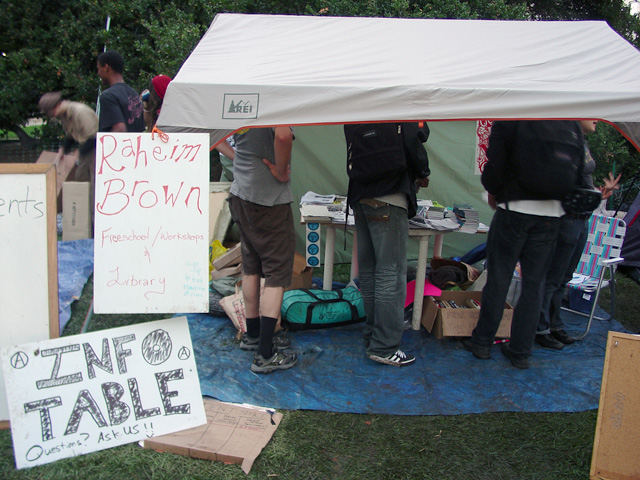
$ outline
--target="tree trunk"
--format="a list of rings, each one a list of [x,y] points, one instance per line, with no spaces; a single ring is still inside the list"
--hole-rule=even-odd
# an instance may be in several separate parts
[[[18,138],[22,147],[26,149],[31,149],[36,148],[37,140],[30,136],[20,127],[15,126],[10,129],[16,134]]]

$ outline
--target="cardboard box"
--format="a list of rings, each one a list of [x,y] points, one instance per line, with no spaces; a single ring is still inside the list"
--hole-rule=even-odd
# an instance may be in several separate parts
[[[241,244],[237,243],[236,245],[232,247],[223,254],[215,259],[212,263],[214,268],[217,270],[221,270],[227,267],[235,265],[240,264],[242,259],[241,256]]]
[[[312,277],[313,267],[306,267],[302,272],[296,273],[294,271],[291,283],[289,287],[284,290],[286,291],[296,289],[310,289],[312,282]]]
[[[74,178],[72,174],[75,168],[78,157],[78,151],[76,150],[67,155],[63,155],[60,159],[56,152],[46,151],[42,151],[36,163],[52,164],[56,165],[57,181],[57,198],[58,202],[57,209],[58,213],[62,212],[63,208],[61,197],[63,185],[67,178]]]
[[[90,186],[89,182],[64,182],[63,187],[62,201],[63,225],[62,240],[65,241],[81,239],[92,238],[93,234],[91,222],[91,216],[89,196],[89,190]]]
[[[302,273],[307,267],[306,262],[306,258],[303,256],[297,253],[296,252],[294,256],[294,260],[293,271],[294,275]]]
[[[209,189],[209,243],[216,239],[223,243],[224,240],[231,221],[231,216],[229,206],[227,201],[231,182],[211,182]]]
[[[422,325],[437,338],[452,337],[470,337],[478,321],[479,310],[475,308],[439,308],[434,300],[452,301],[459,306],[467,306],[466,300],[471,299],[480,302],[482,293],[477,291],[443,291],[441,297],[425,297],[421,320]],[[513,307],[506,302],[503,317],[495,337],[509,338],[513,314]]]
[[[242,273],[242,264],[236,265],[220,269],[220,270],[215,269],[211,271],[211,280],[217,280],[229,276],[240,276]]]
[[[591,480],[628,480],[640,478],[640,457],[637,452],[640,441],[640,336],[610,331],[608,335],[601,388],[590,475]]]

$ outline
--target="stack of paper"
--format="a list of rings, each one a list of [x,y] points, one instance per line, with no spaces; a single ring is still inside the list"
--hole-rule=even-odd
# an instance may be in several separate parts
[[[301,220],[306,223],[344,223],[346,218],[345,210],[346,208],[346,197],[335,195],[322,195],[312,192],[308,192],[302,197],[300,209]]]
[[[467,204],[454,204],[453,210],[461,226],[460,231],[464,233],[476,233],[478,229],[479,225],[479,214],[477,210]]]
[[[433,205],[426,210],[426,218],[429,219],[439,220],[444,219],[446,215],[446,211],[445,207],[435,202]]]
[[[419,216],[416,216],[409,220],[410,228],[422,228],[441,231],[449,231],[456,230],[460,229],[460,224],[455,220],[451,218],[445,218],[440,220],[423,218]]]

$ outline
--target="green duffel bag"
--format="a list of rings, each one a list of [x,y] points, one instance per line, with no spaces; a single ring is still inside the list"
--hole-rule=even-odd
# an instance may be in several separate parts
[[[281,309],[282,321],[282,326],[291,330],[299,330],[340,326],[364,321],[366,316],[362,296],[359,290],[355,287],[347,287],[341,290],[330,291],[318,289],[298,289],[285,291]]]

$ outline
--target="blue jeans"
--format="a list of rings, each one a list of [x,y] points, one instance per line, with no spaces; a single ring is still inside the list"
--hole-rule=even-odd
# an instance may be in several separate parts
[[[537,330],[537,334],[548,334],[552,331],[562,330],[564,325],[560,316],[560,312],[567,282],[570,281],[579,262],[587,239],[588,231],[588,219],[571,218],[565,215],[560,220],[560,227],[556,246],[546,278],[543,301]]]
[[[367,355],[378,355],[382,356],[394,353],[399,349],[404,327],[404,304],[406,296],[406,252],[408,237],[408,226],[407,213],[405,209],[381,202],[373,202],[380,204],[376,206],[360,203],[354,206],[356,226],[359,269],[359,283],[364,302],[366,317],[364,332],[366,351]]]
[[[531,355],[542,301],[542,290],[550,258],[556,241],[559,225],[559,218],[524,214],[498,208],[493,217],[487,240],[487,281],[482,293],[481,306],[478,323],[472,334],[472,341],[481,346],[492,346],[502,317],[505,301],[516,263],[520,259],[522,278],[522,290],[514,310],[509,347],[514,356],[527,357]]]

